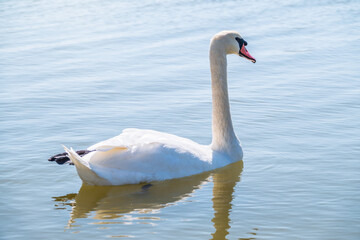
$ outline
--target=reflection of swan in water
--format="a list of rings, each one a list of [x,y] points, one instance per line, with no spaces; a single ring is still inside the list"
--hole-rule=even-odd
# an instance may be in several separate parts
[[[214,216],[212,220],[216,231],[212,235],[214,239],[225,239],[228,233],[230,218],[231,203],[233,199],[234,188],[236,184],[240,179],[240,175],[243,167],[243,162],[240,161],[214,171],[179,179],[170,180],[161,182],[155,182],[150,186],[135,185],[113,186],[93,186],[83,185],[77,195],[73,194],[69,194],[65,196],[55,197],[55,201],[60,202],[65,202],[65,205],[73,205],[70,222],[70,228],[78,218],[87,218],[90,213],[94,211],[93,219],[114,219],[122,217],[124,214],[136,211],[140,213],[144,213],[163,208],[173,203],[184,199],[190,196],[192,192],[199,188],[212,177],[214,183],[212,200],[213,204]],[[70,203],[75,200],[75,204]]]
[[[240,175],[242,168],[242,161],[240,164],[234,165],[230,165],[230,168],[223,169],[223,171],[216,172],[213,176],[214,187],[213,188],[213,198],[212,198],[214,214],[212,221],[216,230],[214,234],[212,234],[213,238],[211,239],[224,239],[228,233],[228,229],[230,228],[230,211],[232,207],[232,202],[234,195],[234,188],[236,184],[240,179]]]
[[[88,214],[93,211],[95,214],[94,219],[115,219],[120,217],[124,214],[136,211],[143,212],[147,212],[165,207],[172,203],[188,197],[193,191],[199,188],[203,184],[208,182],[208,178],[211,173],[210,172],[190,177],[153,183],[152,185],[142,185],[136,184],[117,186],[97,186],[83,185],[77,195],[71,194],[61,197],[57,197],[55,201],[62,201],[69,202],[69,200],[76,200],[72,210],[70,223],[74,223],[77,218],[86,218]]]

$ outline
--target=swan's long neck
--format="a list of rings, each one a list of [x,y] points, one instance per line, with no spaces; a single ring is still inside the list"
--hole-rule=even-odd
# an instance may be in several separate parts
[[[227,62],[225,50],[220,47],[216,43],[212,42],[210,49],[210,63],[211,73],[212,95],[212,133],[213,137],[211,146],[213,150],[226,152],[230,154],[231,152],[239,150],[234,148],[239,148],[239,142],[234,132],[230,113],[230,109],[228,93],[227,80]]]

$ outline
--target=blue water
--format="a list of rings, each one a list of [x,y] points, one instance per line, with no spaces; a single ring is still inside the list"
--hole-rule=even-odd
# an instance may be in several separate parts
[[[360,239],[360,105],[359,57],[360,49],[360,1],[310,1],[302,0],[280,1],[90,1],[9,1],[0,2],[0,197],[0,239],[102,239],[114,237],[129,239]],[[154,184],[149,189],[136,185],[117,187],[83,187],[73,166],[59,166],[46,160],[49,156],[63,151],[61,144],[81,149],[116,135],[128,127],[158,130],[186,137],[204,144],[211,143],[211,93],[208,55],[209,39],[224,28],[239,31],[249,44],[247,49],[257,60],[256,65],[237,56],[228,56],[228,77],[233,124],[244,148],[244,162],[217,171],[183,179]]]

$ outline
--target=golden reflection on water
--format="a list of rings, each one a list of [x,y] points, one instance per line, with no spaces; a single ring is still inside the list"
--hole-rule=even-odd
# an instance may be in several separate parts
[[[63,209],[67,204],[72,207],[71,217],[68,223],[68,227],[73,227],[77,219],[82,218],[87,218],[92,214],[91,218],[101,220],[115,220],[121,218],[126,221],[131,221],[139,219],[157,220],[155,216],[143,217],[135,217],[126,214],[136,211],[138,213],[155,213],[167,206],[174,204],[178,201],[184,200],[205,183],[212,179],[213,183],[213,196],[212,200],[213,204],[214,216],[212,220],[215,230],[212,235],[212,239],[226,239],[230,225],[230,211],[232,207],[232,201],[234,197],[234,188],[240,180],[240,175],[243,168],[243,162],[240,161],[214,171],[184,178],[152,183],[151,187],[143,184],[119,186],[93,186],[83,185],[77,194],[70,194],[58,197],[54,197],[58,209]],[[121,223],[116,221],[102,221],[95,224],[108,224]]]
[[[214,240],[217,239],[225,239],[228,233],[230,226],[230,211],[232,207],[232,202],[234,195],[234,188],[236,184],[240,179],[240,174],[243,168],[243,161],[232,164],[213,173],[213,181],[214,185],[213,190],[213,196],[212,200],[213,204],[214,216],[212,220],[216,231],[212,235]]]

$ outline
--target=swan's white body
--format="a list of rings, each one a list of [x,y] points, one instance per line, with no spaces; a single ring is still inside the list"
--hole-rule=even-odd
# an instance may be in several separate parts
[[[211,145],[201,145],[193,141],[170,134],[150,130],[130,129],[125,129],[120,135],[96,144],[88,148],[91,152],[81,158],[74,150],[65,148],[69,157],[75,165],[80,178],[86,183],[92,185],[113,185],[134,184],[144,182],[158,181],[188,176],[222,167],[231,163],[242,160],[243,155],[240,143],[233,130],[231,119],[227,87],[226,66],[226,54],[238,53],[241,48],[234,38],[241,38],[239,33],[226,31],[216,34],[211,41],[210,52],[210,61],[212,84],[213,106],[213,122],[212,126],[213,140]]]

